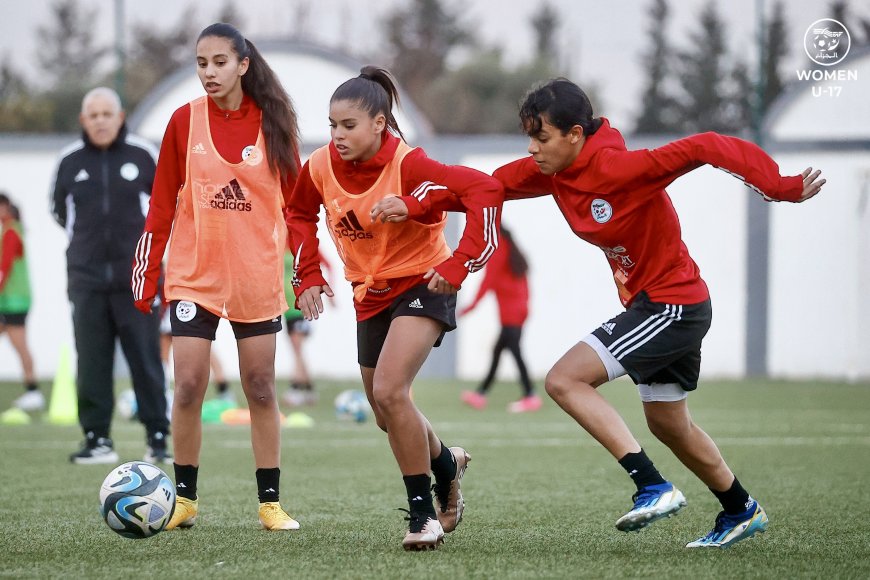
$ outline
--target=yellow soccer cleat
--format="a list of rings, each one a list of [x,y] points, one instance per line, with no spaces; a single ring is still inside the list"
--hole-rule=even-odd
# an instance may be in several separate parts
[[[192,500],[179,496],[177,496],[173,515],[169,523],[166,525],[165,530],[172,530],[177,527],[184,528],[190,528],[195,524],[198,512],[198,500]]]
[[[265,529],[274,531],[279,530],[298,530],[300,526],[299,522],[294,519],[285,512],[278,502],[263,502],[259,504],[259,510],[258,514],[260,523]]]

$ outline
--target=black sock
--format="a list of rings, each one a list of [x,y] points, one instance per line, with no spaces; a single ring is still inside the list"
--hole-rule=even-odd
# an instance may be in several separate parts
[[[260,502],[279,502],[279,496],[280,468],[258,468],[256,471],[256,477],[258,489],[258,497]]]
[[[722,492],[710,489],[713,494],[720,502],[725,512],[732,514],[741,513],[747,510],[750,499],[748,492],[744,489],[735,476],[734,482],[728,490]]]
[[[198,466],[188,465],[181,465],[173,463],[176,483],[176,495],[191,500],[197,500],[197,488]]]
[[[436,517],[431,492],[431,477],[426,474],[403,476],[403,480],[407,491],[409,507],[409,512],[426,513]]]
[[[26,389],[26,391],[30,392],[31,391],[36,391],[38,390],[38,386],[36,382],[30,382],[25,385]]]
[[[666,482],[642,449],[638,453],[627,453],[625,456],[618,460],[619,464],[625,469],[636,485],[638,490],[650,485],[662,484]]]
[[[217,390],[219,394],[223,394],[228,391],[229,387],[227,381],[221,381],[216,384]]]
[[[455,459],[449,449],[441,441],[441,451],[438,457],[431,460],[431,469],[436,482],[443,483],[450,482],[455,478],[457,468]]]

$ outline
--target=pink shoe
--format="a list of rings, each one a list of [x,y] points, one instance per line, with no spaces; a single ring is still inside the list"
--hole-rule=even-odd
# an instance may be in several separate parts
[[[513,402],[508,405],[508,412],[515,413],[530,412],[539,410],[542,405],[542,401],[540,397],[536,395],[532,395]]]
[[[478,410],[481,410],[485,408],[487,404],[487,397],[475,391],[462,391],[461,398],[462,402]]]

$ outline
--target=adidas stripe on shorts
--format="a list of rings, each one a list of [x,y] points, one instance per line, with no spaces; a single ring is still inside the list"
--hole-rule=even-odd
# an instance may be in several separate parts
[[[388,333],[389,327],[393,319],[400,316],[416,316],[432,318],[442,324],[443,329],[433,346],[439,347],[446,333],[456,328],[456,294],[437,294],[430,291],[425,283],[412,287],[399,296],[386,308],[370,318],[357,322],[358,363],[363,367],[375,368]]]
[[[700,370],[702,341],[710,327],[712,315],[710,299],[697,304],[679,305],[651,302],[645,292],[641,292],[626,311],[604,323],[582,340],[596,351],[607,369],[609,381],[626,373],[636,383],[643,401],[673,401],[685,398],[687,392],[696,389]]]

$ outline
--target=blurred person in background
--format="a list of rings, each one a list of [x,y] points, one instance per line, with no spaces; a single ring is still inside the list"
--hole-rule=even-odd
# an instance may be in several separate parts
[[[27,261],[23,239],[23,231],[19,211],[5,193],[0,193],[0,335],[6,333],[19,358],[23,373],[25,392],[13,402],[13,406],[24,411],[39,411],[45,408],[45,397],[40,391],[35,379],[32,357],[26,339],[26,320],[31,304],[31,293]]]
[[[483,279],[472,302],[459,312],[460,317],[472,311],[486,294],[491,292],[495,294],[498,304],[501,327],[498,339],[494,345],[490,367],[480,386],[474,391],[464,391],[460,397],[463,402],[479,410],[485,408],[487,401],[487,394],[494,380],[503,350],[507,349],[515,359],[523,392],[520,399],[509,404],[508,411],[514,413],[534,411],[540,409],[542,402],[540,397],[536,395],[521,350],[521,340],[523,328],[528,316],[529,310],[528,262],[526,257],[517,245],[510,231],[502,224],[500,238],[501,242],[485,268]]]
[[[120,99],[117,93],[109,88],[99,87],[88,92],[83,99],[80,120],[83,130],[82,138],[62,151],[50,202],[54,219],[66,230],[69,241],[67,252],[68,295],[71,304],[78,370],[76,379],[79,422],[86,437],[81,449],[69,457],[76,464],[119,462],[110,434],[114,402],[114,362],[115,344],[118,339],[130,370],[140,420],[146,428],[147,448],[144,460],[154,463],[172,462],[167,445],[169,430],[164,389],[164,375],[159,349],[157,305],[152,304],[146,314],[137,311],[129,294],[130,272],[138,237],[144,224],[155,168],[155,150],[150,143],[128,132]]]

